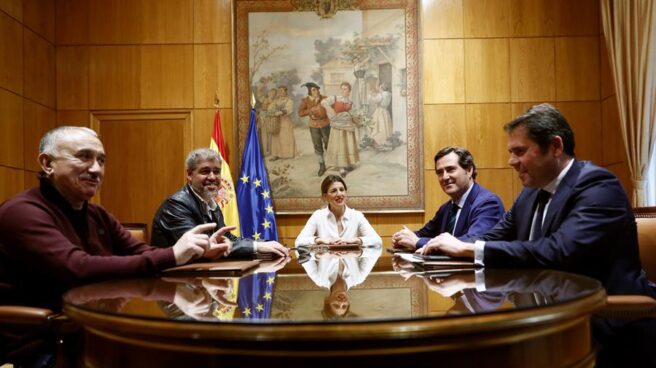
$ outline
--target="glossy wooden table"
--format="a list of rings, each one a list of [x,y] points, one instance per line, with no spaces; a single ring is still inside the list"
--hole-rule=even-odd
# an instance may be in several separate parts
[[[86,365],[92,367],[143,367],[147,366],[206,367],[256,366],[279,367],[303,366],[420,367],[424,366],[575,367],[590,367],[595,364],[590,334],[590,315],[604,305],[605,292],[597,281],[576,275],[546,270],[479,270],[435,277],[402,275],[393,271],[388,258],[383,258],[364,281],[355,282],[345,294],[350,308],[343,317],[328,316],[324,303],[328,290],[317,285],[317,274],[311,279],[295,261],[277,273],[260,273],[241,278],[160,278],[107,282],[74,289],[65,295],[64,312],[84,326],[86,332],[84,357]],[[357,272],[352,270],[346,278],[352,283]]]

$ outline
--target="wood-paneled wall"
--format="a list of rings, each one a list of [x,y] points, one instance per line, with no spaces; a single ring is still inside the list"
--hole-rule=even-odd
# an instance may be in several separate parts
[[[36,184],[38,142],[42,134],[55,126],[55,33],[55,0],[0,0],[0,202]]]
[[[218,93],[221,103],[221,115],[233,171],[238,167],[232,112],[232,91],[231,0],[52,0],[35,15],[34,0],[0,0],[0,63],[0,109],[8,112],[1,115],[0,175],[3,185],[1,201],[25,186],[24,172],[32,170],[38,136],[52,124],[55,106],[57,123],[89,125],[90,112],[105,110],[126,111],[157,109],[187,110],[191,112],[191,133],[194,146],[207,146],[212,123],[214,94]],[[600,29],[598,0],[421,0],[423,107],[425,166],[425,214],[368,214],[369,219],[388,245],[391,235],[403,225],[418,229],[447,198],[441,191],[433,172],[433,154],[445,145],[462,145],[472,150],[479,169],[478,181],[501,196],[507,207],[522,187],[507,164],[506,139],[501,126],[535,103],[552,102],[563,111],[575,130],[577,141],[577,156],[607,166],[620,175],[628,190],[627,170],[621,142],[613,88]],[[291,244],[307,219],[306,215],[278,216],[281,241]],[[56,68],[56,72],[49,76],[45,71]]]

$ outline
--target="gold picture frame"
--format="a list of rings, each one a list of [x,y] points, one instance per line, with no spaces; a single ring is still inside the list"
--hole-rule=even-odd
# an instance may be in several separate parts
[[[322,206],[320,184],[324,177],[330,174],[343,176],[348,186],[349,206],[365,212],[423,212],[423,161],[419,61],[419,13],[417,0],[266,0],[254,1],[238,0],[233,3],[235,56],[236,100],[235,116],[238,126],[239,153],[243,152],[250,120],[251,98],[256,100],[257,126],[275,208],[277,214],[308,213]],[[322,97],[320,115],[303,115],[301,109],[312,86],[317,86]],[[347,123],[338,120],[347,116]]]

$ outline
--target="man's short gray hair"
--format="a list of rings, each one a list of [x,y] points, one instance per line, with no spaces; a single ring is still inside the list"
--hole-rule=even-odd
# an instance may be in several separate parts
[[[199,148],[191,151],[187,157],[186,162],[186,168],[189,172],[195,169],[200,161],[210,160],[213,161],[218,161],[219,165],[222,162],[221,157],[218,152],[208,148]]]
[[[65,136],[76,132],[88,135],[98,139],[97,133],[93,130],[89,128],[85,127],[71,126],[61,126],[46,132],[40,141],[39,148],[39,155],[44,153],[48,154],[53,155],[57,154],[57,143]]]

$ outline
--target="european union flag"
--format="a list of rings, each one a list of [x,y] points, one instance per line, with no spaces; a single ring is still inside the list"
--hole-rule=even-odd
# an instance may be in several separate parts
[[[277,227],[272,202],[271,194],[257,134],[255,109],[251,109],[249,129],[243,154],[241,170],[237,186],[237,197],[242,237],[249,238],[259,241],[278,240]],[[270,308],[272,300],[272,294],[275,278],[275,273],[259,273],[240,279],[239,287],[238,302],[242,318],[268,318],[270,314]]]

